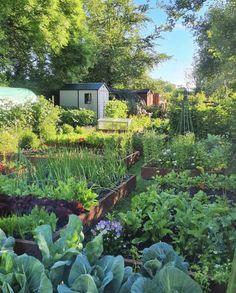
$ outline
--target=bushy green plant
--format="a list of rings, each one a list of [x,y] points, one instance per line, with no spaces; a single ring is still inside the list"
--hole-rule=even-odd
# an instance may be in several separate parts
[[[190,176],[190,171],[185,171],[177,173],[173,171],[164,176],[155,176],[155,182],[162,188],[174,188],[179,191],[183,190],[185,191],[191,188],[195,188],[203,190],[212,190],[212,194],[215,191],[221,191],[222,194],[224,194],[228,191],[234,191],[236,188],[236,176],[234,175],[227,176],[220,174],[214,174],[202,173],[198,176]]]
[[[62,128],[63,135],[64,134],[69,134],[74,132],[74,130],[73,126],[72,126],[68,124],[63,124],[61,128]]]
[[[20,149],[28,150],[31,149],[37,149],[40,145],[40,141],[35,133],[33,133],[30,129],[25,131],[24,132],[21,136],[20,134],[19,143],[18,145]]]
[[[170,127],[169,124],[169,119],[165,119],[155,118],[157,119],[152,119],[152,122],[150,128],[151,128],[159,133],[164,134],[169,134]]]
[[[126,102],[124,101],[116,100],[118,99],[114,99],[112,100],[107,102],[107,103],[105,106],[105,117],[112,118],[126,118],[128,113],[128,106]]]
[[[58,106],[54,106],[54,104],[50,101],[46,100],[43,96],[40,96],[37,102],[32,105],[33,125],[32,124],[33,130],[37,135],[46,140],[55,136],[57,132],[57,126],[59,119],[60,109]]]
[[[159,161],[161,158],[161,153],[165,146],[166,145],[165,140],[165,136],[161,135],[157,135],[156,132],[152,131],[146,131],[142,137],[143,141],[144,161],[146,165],[153,166],[157,165]]]
[[[27,103],[19,105],[14,105],[11,101],[5,100],[6,101],[1,101],[0,116],[0,129],[10,129],[14,130],[27,127],[32,124],[34,120],[32,110],[32,105],[31,103]]]
[[[227,139],[219,136],[209,135],[208,138],[201,140],[196,140],[194,133],[189,133],[182,135],[174,136],[171,140],[166,142],[163,136],[153,131],[145,133],[143,137],[144,155],[144,160],[146,165],[162,168],[183,170],[188,169],[196,169],[200,171],[219,171],[226,168],[228,166],[232,150],[232,146]]]
[[[57,219],[54,213],[49,213],[44,209],[42,207],[42,209],[35,207],[31,212],[29,215],[23,215],[19,216],[15,215],[11,215],[7,217],[4,217],[0,218],[0,226],[2,230],[4,230],[6,234],[12,236],[16,237],[20,237],[21,239],[32,238],[32,234],[35,228],[40,225],[48,223],[51,227],[52,231],[56,231],[56,227]]]
[[[0,143],[0,154],[14,153],[16,152],[18,148],[18,144],[19,138],[17,131],[15,131],[11,129],[7,129],[3,130],[0,130],[0,138],[1,136]]]
[[[141,114],[139,115],[134,115],[129,117],[132,119],[131,124],[130,130],[135,132],[139,131],[143,131],[146,128],[150,127],[152,122],[151,119],[152,118],[148,115]]]
[[[77,126],[81,126],[94,125],[96,121],[96,114],[94,111],[87,109],[64,109],[63,111],[62,109],[60,116],[61,124],[67,124],[73,126],[74,129]]]
[[[236,238],[234,223],[236,219],[236,209],[229,204],[224,198],[216,198],[213,202],[207,195],[200,191],[192,197],[188,192],[180,192],[178,193],[173,190],[160,191],[156,186],[152,186],[148,191],[136,196],[132,198],[131,210],[126,213],[120,213],[119,216],[121,221],[126,228],[128,234],[133,244],[147,243],[168,239],[181,254],[185,255],[190,262],[193,270],[196,270],[196,264],[198,264],[198,276],[202,275],[207,266],[211,275],[204,281],[207,286],[209,281],[218,281],[220,277],[221,282],[226,282],[229,275],[230,267],[225,265],[233,255]]]
[[[231,115],[234,103],[235,103],[235,97],[225,99],[221,99],[219,103],[201,103],[203,102],[193,103],[191,101],[190,111],[192,119],[194,132],[198,138],[206,138],[208,134],[221,135],[230,135],[231,123]],[[177,128],[179,124],[181,109],[179,105],[174,104],[169,108],[168,115],[170,122],[170,130],[172,134],[176,134]],[[203,99],[206,101],[207,99]]]
[[[118,292],[116,293],[151,292],[155,288],[164,293],[181,289],[181,293],[191,289],[192,293],[202,293],[201,289],[187,274],[187,264],[174,251],[172,247],[164,243],[158,243],[143,251],[143,265],[139,273],[134,273],[131,267],[125,267],[123,257],[119,256],[103,255],[103,242],[102,235],[98,235],[83,248],[83,240],[82,225],[81,221],[77,216],[71,215],[66,229],[63,229],[58,240],[53,241],[51,229],[49,225],[44,225],[40,226],[35,229],[35,238],[42,254],[42,262],[28,255],[17,256],[12,250],[14,239],[7,238],[3,231],[0,229],[0,264],[1,268],[0,289],[4,292],[34,292],[50,293],[55,292],[61,293],[64,292],[91,292],[95,293]]]

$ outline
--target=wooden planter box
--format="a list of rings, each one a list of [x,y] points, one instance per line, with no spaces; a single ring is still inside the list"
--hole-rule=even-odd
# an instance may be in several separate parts
[[[155,167],[142,166],[141,169],[141,174],[142,178],[147,180],[150,179],[154,179],[152,178],[158,175],[161,176],[164,176],[170,172],[170,170],[166,169],[159,168]]]
[[[162,168],[155,167],[143,166],[141,168],[141,174],[142,178],[147,180],[150,179],[154,179],[152,178],[158,175],[159,176],[164,176],[173,171],[174,170]],[[200,171],[196,170],[192,169],[194,170],[189,170],[190,172],[190,176],[193,177],[198,176],[202,173]],[[175,170],[175,172],[180,172],[179,170]]]
[[[137,162],[140,158],[140,153],[139,151],[135,151],[135,152],[129,155],[124,159],[125,163],[127,166],[129,168]]]
[[[210,293],[226,293],[227,289],[227,284],[212,284],[210,287]]]
[[[113,191],[111,191],[101,199],[99,201],[98,205],[92,208],[89,212],[80,214],[79,216],[83,223],[84,227],[84,231],[88,231],[91,226],[95,224],[109,211],[115,206],[117,202],[129,195],[136,187],[136,176],[133,175],[123,182]],[[19,255],[26,253],[30,255],[34,256],[40,260],[42,256],[35,241],[24,240],[20,239],[16,239],[16,242],[14,247],[14,251]],[[54,241],[59,237],[60,230],[54,233]]]

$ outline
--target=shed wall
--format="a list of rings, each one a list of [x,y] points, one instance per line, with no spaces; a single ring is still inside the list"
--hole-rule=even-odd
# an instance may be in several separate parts
[[[76,90],[60,90],[60,100],[59,102],[60,106],[69,107],[78,107],[78,91]]]
[[[98,95],[97,90],[79,90],[79,108],[83,108],[95,111],[97,114],[97,99]],[[85,94],[87,93],[91,93],[92,95],[92,99],[91,104],[85,104]]]
[[[105,86],[103,86],[99,89],[98,94],[98,119],[101,118],[103,118],[105,113],[105,106],[108,101],[109,101],[109,92]]]

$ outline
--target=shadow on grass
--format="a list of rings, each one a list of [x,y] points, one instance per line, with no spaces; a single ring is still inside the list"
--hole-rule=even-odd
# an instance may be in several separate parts
[[[147,187],[153,184],[153,180],[144,180],[141,176],[141,167],[143,164],[143,158],[140,159],[140,160],[129,169],[129,173],[136,176],[137,183],[135,191],[133,193],[116,205],[113,211],[114,214],[121,212],[125,212],[129,210],[130,210],[131,201],[134,196],[146,191]]]

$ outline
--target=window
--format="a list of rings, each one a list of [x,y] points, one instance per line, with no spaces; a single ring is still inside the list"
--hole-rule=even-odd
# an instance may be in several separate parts
[[[92,102],[92,93],[85,93],[84,96],[84,103],[87,104],[91,104]]]

